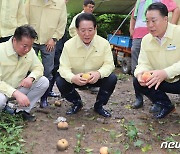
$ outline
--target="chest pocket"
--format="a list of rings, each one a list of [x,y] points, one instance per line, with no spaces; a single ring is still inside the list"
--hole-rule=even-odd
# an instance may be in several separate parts
[[[93,65],[96,65],[100,67],[100,65],[101,67],[104,61],[104,56],[101,52],[95,51],[94,52],[91,56],[90,54],[89,62]]]
[[[76,68],[78,68],[84,66],[86,62],[86,60],[85,56],[81,56],[83,55],[79,56],[72,56],[70,57],[71,67]]]

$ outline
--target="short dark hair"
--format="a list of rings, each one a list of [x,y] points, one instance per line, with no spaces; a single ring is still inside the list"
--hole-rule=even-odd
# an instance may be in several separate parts
[[[146,12],[147,14],[147,11],[156,10],[158,10],[160,12],[161,16],[165,17],[166,15],[168,18],[168,10],[165,4],[164,4],[160,2],[155,2],[157,3],[153,3],[147,8]]]
[[[16,28],[16,29],[13,37],[17,39],[15,40],[21,41],[22,39],[22,37],[27,37],[33,39],[38,39],[38,36],[36,32],[33,27],[32,27],[29,25],[24,25],[22,26]]]
[[[82,14],[78,15],[77,19],[76,17],[75,25],[78,30],[80,22],[85,20],[88,21],[92,21],[95,29],[96,25],[97,25],[96,20],[96,19],[94,15],[90,13],[80,13]]]
[[[95,5],[95,4],[94,0],[84,0],[84,6],[87,6],[89,4]]]

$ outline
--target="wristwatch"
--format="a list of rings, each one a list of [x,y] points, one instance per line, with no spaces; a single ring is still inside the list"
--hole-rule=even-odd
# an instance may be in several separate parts
[[[57,38],[52,38],[55,43],[57,42]]]

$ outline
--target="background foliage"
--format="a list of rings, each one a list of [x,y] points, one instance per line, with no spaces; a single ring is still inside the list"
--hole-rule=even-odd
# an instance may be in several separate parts
[[[107,38],[107,34],[110,34],[114,32],[119,26],[122,22],[126,16],[125,15],[111,14],[95,14],[97,22],[97,27],[98,25],[97,29],[98,35],[103,36],[101,37]],[[125,35],[129,36],[129,25],[130,17],[127,18],[127,19],[120,29],[121,30],[123,35]],[[76,14],[69,14],[68,16],[67,27],[67,31],[68,29],[68,28],[73,18]],[[69,35],[68,33],[68,37],[69,39]]]

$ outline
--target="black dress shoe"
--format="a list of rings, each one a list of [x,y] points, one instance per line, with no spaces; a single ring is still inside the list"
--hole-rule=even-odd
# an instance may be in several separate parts
[[[170,113],[175,111],[175,109],[174,105],[170,105],[172,106],[162,108],[159,113],[155,116],[156,119],[160,119],[165,117]]]
[[[111,117],[111,114],[106,110],[102,108],[94,108],[94,111],[98,113],[98,114],[103,116],[106,117]]]
[[[152,113],[156,113],[161,111],[161,106],[157,104],[152,104],[154,105],[150,108],[149,112]]]
[[[49,106],[48,101],[47,103],[47,99],[41,99],[40,104],[40,108],[45,108]]]
[[[70,115],[75,114],[81,110],[83,106],[81,102],[80,104],[74,105],[65,113],[68,115]]]
[[[32,122],[36,121],[36,117],[25,111],[20,111],[15,114],[21,115],[24,121],[27,121]]]
[[[50,91],[48,95],[50,97],[59,97],[61,95],[59,94],[58,94],[52,91]]]
[[[3,110],[5,112],[12,115],[15,114],[15,110],[10,107],[9,107],[7,104]]]
[[[142,107],[143,107],[143,101],[138,99],[135,99],[137,100],[133,103],[132,108],[134,109],[138,109]]]

